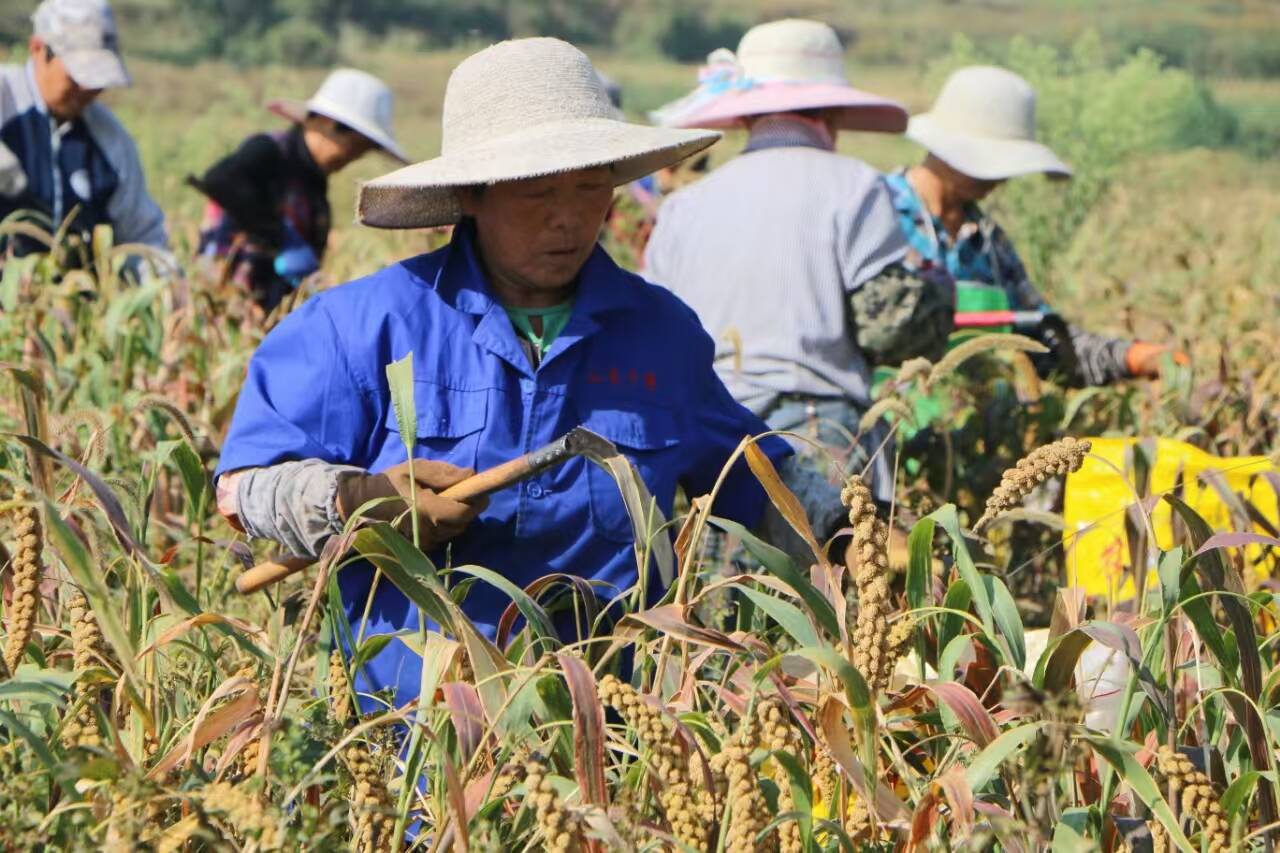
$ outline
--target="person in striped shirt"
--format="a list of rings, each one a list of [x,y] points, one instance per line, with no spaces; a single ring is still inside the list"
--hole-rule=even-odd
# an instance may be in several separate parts
[[[1035,90],[1020,76],[998,67],[976,66],[956,70],[945,83],[931,111],[911,118],[906,135],[929,152],[921,164],[894,172],[886,178],[900,227],[910,247],[908,266],[918,270],[943,270],[958,283],[961,309],[967,301],[1001,302],[1005,308],[1046,318],[1039,327],[1024,330],[1052,345],[1052,352],[1035,360],[1042,375],[1056,374],[1076,385],[1104,385],[1133,377],[1158,377],[1167,358],[1186,365],[1189,357],[1165,345],[1104,335],[1067,323],[1061,333],[1044,333],[1047,322],[1062,326],[1032,280],[1007,233],[979,204],[1008,179],[1037,173],[1060,179],[1070,179],[1072,171],[1052,150],[1035,139]]]

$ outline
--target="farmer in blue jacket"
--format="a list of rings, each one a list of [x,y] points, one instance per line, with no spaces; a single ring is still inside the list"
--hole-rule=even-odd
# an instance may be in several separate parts
[[[74,212],[71,231],[86,238],[97,225],[112,225],[116,243],[136,243],[162,249],[167,247],[164,215],[149,194],[134,141],[110,111],[95,101],[104,89],[129,86],[131,81],[121,57],[114,15],[105,0],[44,0],[32,15],[34,30],[28,44],[30,58],[25,65],[0,65],[0,221],[18,211],[31,211],[47,217],[56,229]],[[45,249],[42,243],[19,237],[10,248],[16,254]]]
[[[733,400],[713,370],[713,342],[679,298],[619,268],[596,243],[615,188],[712,145],[716,133],[637,126],[618,121],[588,57],[560,40],[541,38],[503,42],[462,61],[449,80],[443,107],[443,156],[390,173],[362,188],[358,217],[376,228],[419,228],[458,223],[450,245],[313,297],[269,333],[251,363],[218,470],[219,507],[251,535],[275,540],[296,554],[314,556],[356,508],[377,497],[408,497],[411,477],[418,483],[416,507],[424,549],[443,561],[446,542],[454,565],[485,565],[521,587],[557,571],[597,582],[607,601],[637,583],[632,526],[610,474],[578,458],[475,506],[448,500],[438,493],[470,474],[533,450],[580,424],[611,440],[634,464],[668,517],[678,485],[694,496],[708,493],[742,437],[765,431],[764,424]],[[399,590],[384,580],[371,592],[374,569],[359,564],[342,570],[337,579],[353,627],[368,615],[364,636],[418,629],[418,612]],[[398,704],[418,695],[421,661],[397,640],[374,657],[357,684],[362,692],[392,687]],[[417,424],[412,467],[400,438],[384,368],[411,355]],[[741,463],[720,490],[713,512],[753,526],[761,518],[766,497]],[[476,583],[466,595],[462,610],[491,637],[508,600],[498,589]],[[762,445],[776,462],[789,454],[785,443],[769,439]]]

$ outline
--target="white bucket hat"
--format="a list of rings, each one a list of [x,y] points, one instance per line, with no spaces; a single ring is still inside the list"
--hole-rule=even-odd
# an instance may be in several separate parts
[[[742,38],[736,54],[723,48],[711,53],[699,76],[699,86],[693,93],[652,113],[656,122],[682,127],[732,127],[748,116],[813,109],[831,110],[839,129],[899,133],[906,127],[907,110],[895,101],[854,88],[847,79],[844,50],[836,32],[824,22],[800,19],[786,19],[753,26]]]
[[[342,68],[331,72],[311,99],[306,102],[279,100],[268,102],[267,109],[294,123],[302,123],[308,113],[315,113],[329,118],[354,130],[376,145],[389,155],[405,163],[410,162],[393,136],[393,96],[389,87],[375,76],[356,69]]]
[[[130,86],[131,79],[119,51],[118,31],[111,7],[103,0],[44,0],[32,15],[33,31],[62,61],[68,73],[78,86],[92,90]]]
[[[1046,146],[1036,141],[1035,126],[1036,91],[1021,77],[1000,67],[974,66],[958,70],[949,77],[930,111],[911,118],[906,135],[957,171],[979,180],[1002,180],[1027,174],[1042,173],[1059,177],[1071,177],[1072,170]]]
[[[469,57],[456,66],[447,83],[443,107],[441,156],[396,171],[361,186],[357,214],[361,223],[380,228],[417,228],[454,224],[462,217],[455,188],[525,179],[601,166],[612,166],[614,185],[624,184],[681,160],[712,144],[720,134],[650,127],[620,121],[597,72],[586,55],[568,43],[554,38],[531,38],[500,42]]]

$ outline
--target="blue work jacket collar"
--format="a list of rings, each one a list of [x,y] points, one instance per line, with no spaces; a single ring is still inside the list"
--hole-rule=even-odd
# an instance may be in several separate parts
[[[494,308],[502,308],[493,293],[477,254],[474,223],[464,219],[455,229],[444,261],[430,284],[444,300],[458,310],[475,315],[486,315]],[[616,265],[603,248],[597,245],[579,273],[574,299],[574,314],[588,317],[635,306],[635,283]]]
[[[636,282],[616,265],[600,245],[596,246],[578,275],[573,311],[567,324],[535,368],[529,363],[503,306],[495,298],[476,251],[473,223],[465,221],[456,227],[445,257],[432,281],[428,282],[445,302],[458,310],[480,317],[472,336],[474,342],[500,358],[521,374],[531,377],[559,358],[561,354],[598,331],[606,314],[635,307],[637,303]]]

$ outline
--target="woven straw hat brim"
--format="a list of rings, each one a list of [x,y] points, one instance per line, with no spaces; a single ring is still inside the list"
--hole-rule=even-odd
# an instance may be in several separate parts
[[[676,163],[712,145],[720,136],[714,132],[651,127],[602,118],[578,118],[545,123],[497,138],[490,142],[403,168],[362,185],[357,205],[357,220],[372,227],[395,229],[423,228],[454,224],[462,217],[454,189],[464,186],[483,185],[539,177],[601,166],[612,166],[614,183],[619,186]]]
[[[1045,174],[1051,177],[1070,178],[1073,170],[1066,164],[1047,146],[1031,140],[1006,139],[963,132],[943,126],[932,115],[925,113],[911,118],[906,135],[951,167],[972,178],[983,180],[1004,180],[1030,174]]]
[[[680,127],[729,128],[752,116],[812,109],[830,110],[834,114],[836,127],[841,130],[889,133],[902,133],[907,126],[908,112],[904,106],[895,101],[842,84],[827,83],[765,82],[745,90],[729,91],[709,102],[705,107],[679,119],[677,123]]]
[[[379,148],[386,156],[405,164],[410,163],[409,159],[396,141],[376,127],[355,117],[323,105],[293,100],[272,100],[265,105],[270,112],[295,124],[302,124],[309,112],[315,112],[342,123],[359,133]]]

